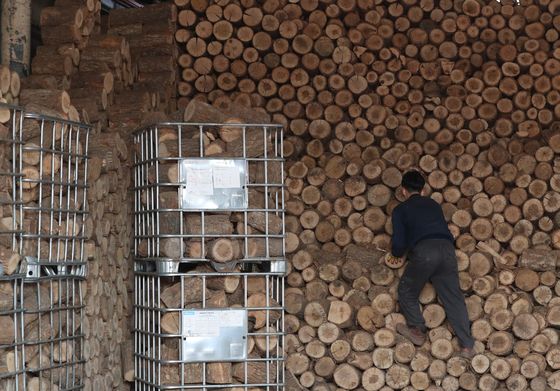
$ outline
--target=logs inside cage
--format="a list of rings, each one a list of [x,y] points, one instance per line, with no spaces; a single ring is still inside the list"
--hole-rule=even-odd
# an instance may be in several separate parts
[[[180,309],[247,308],[249,323],[248,328],[250,334],[247,342],[248,354],[253,359],[264,359],[276,354],[279,347],[280,336],[279,323],[282,317],[282,307],[273,295],[274,289],[270,278],[262,276],[241,275],[207,275],[203,278],[195,273],[211,273],[213,269],[203,264],[177,280],[162,278],[163,289],[160,297],[162,312],[160,326],[165,335],[162,341],[162,361],[177,360],[181,341],[174,336],[180,333]],[[207,363],[207,382],[211,384],[242,384],[245,380],[245,368],[243,363],[220,362],[216,363]],[[276,363],[263,362],[247,362],[249,373],[246,384],[261,384],[268,381],[272,382],[276,381]],[[170,386],[181,382],[181,372],[183,367],[171,362],[162,364],[161,384]],[[203,366],[198,363],[188,363],[184,365],[183,380],[186,384],[195,384],[203,381]]]

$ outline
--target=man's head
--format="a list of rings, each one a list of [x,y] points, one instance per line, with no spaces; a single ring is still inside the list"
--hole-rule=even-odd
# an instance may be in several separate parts
[[[404,193],[407,198],[411,194],[418,193],[422,193],[425,184],[425,180],[421,174],[421,173],[415,170],[412,170],[407,172],[403,175],[401,185],[403,189]]]

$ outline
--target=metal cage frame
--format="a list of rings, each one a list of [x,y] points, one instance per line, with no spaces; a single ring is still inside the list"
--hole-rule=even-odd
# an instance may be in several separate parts
[[[245,390],[258,387],[271,391],[284,389],[284,315],[283,299],[285,286],[283,276],[265,273],[182,273],[161,275],[157,273],[137,272],[135,276],[134,306],[135,310],[134,331],[135,355],[135,391],[172,390],[231,390],[241,388]],[[180,316],[183,309],[224,309],[212,302],[212,294],[216,292],[208,288],[217,278],[232,277],[239,278],[242,302],[234,308],[246,309],[250,315],[255,312],[261,312],[261,323],[258,329],[251,328],[255,325],[251,322],[246,336],[250,339],[259,339],[265,350],[257,354],[253,353],[258,349],[253,345],[247,359],[234,362],[226,362],[226,365],[237,365],[239,369],[229,383],[212,384],[208,377],[211,362],[202,362],[192,363],[181,360],[182,349],[180,341],[182,336]],[[252,294],[248,291],[249,279],[263,279],[265,292],[261,292],[266,298],[264,305],[254,305],[248,301]],[[177,305],[168,308],[162,301],[163,286],[172,280],[181,287]],[[199,302],[193,303],[189,290],[193,279],[200,281],[202,289]],[[178,330],[170,330],[161,325],[165,316],[176,316],[178,320]],[[165,346],[172,345],[177,356],[171,358],[165,354]],[[260,370],[263,374],[255,375],[255,369]]]
[[[72,121],[26,112],[23,116],[23,128],[28,122],[39,128],[39,144],[26,143],[22,134],[18,155],[19,172],[23,173],[26,166],[24,159],[26,153],[34,155],[39,159],[38,177],[34,178],[21,175],[17,186],[23,202],[26,190],[36,192],[37,204],[21,203],[20,210],[20,226],[22,226],[26,217],[33,216],[38,220],[36,227],[25,227],[20,236],[19,251],[24,257],[26,278],[61,275],[86,276],[86,262],[84,258],[84,243],[86,239],[83,232],[87,210],[87,174],[89,133],[91,126]]]
[[[0,347],[14,350],[15,371],[0,375],[0,382],[5,380],[9,390],[24,390],[32,383],[44,390],[54,384],[61,390],[77,390],[83,388],[83,332],[82,328],[84,307],[82,289],[82,284],[86,274],[86,263],[83,256],[85,238],[76,227],[83,227],[87,209],[87,155],[89,134],[91,126],[75,122],[28,112],[20,107],[2,104],[1,108],[10,110],[11,118],[8,126],[11,133],[11,139],[0,141],[11,143],[11,172],[1,172],[0,176],[10,176],[11,199],[8,203],[11,208],[11,229],[0,234],[11,235],[12,250],[21,257],[19,268],[10,276],[0,276],[0,284],[8,284],[12,287],[13,303],[10,309],[0,309],[0,316],[13,316],[14,342]],[[41,249],[41,239],[48,242],[48,253]],[[43,202],[46,194],[52,195],[47,206]],[[33,132],[34,139],[28,141],[26,132]],[[36,217],[37,225],[28,224]],[[60,250],[64,248],[64,256],[60,256]],[[47,169],[49,164],[57,169]],[[37,246],[29,246],[34,240]],[[47,223],[43,224],[45,215]]]
[[[151,270],[149,264],[155,262],[156,269],[177,272],[179,264],[204,262],[209,260],[205,256],[208,241],[224,237],[241,242],[243,255],[237,259],[237,263],[255,263],[270,262],[270,269],[281,271],[285,257],[284,175],[283,132],[281,125],[267,124],[220,124],[167,122],[147,127],[137,131],[134,136],[136,151],[134,166],[134,203],[135,207],[134,250],[135,260],[144,263],[143,271]],[[160,198],[161,193],[179,191],[183,185],[178,178],[165,178],[164,167],[177,164],[186,158],[217,159],[244,159],[248,164],[248,180],[244,189],[249,208],[227,210],[244,214],[240,218],[244,225],[240,232],[213,232],[206,229],[211,215],[216,214],[212,210],[187,211],[176,205],[161,205]],[[226,151],[217,155],[208,155],[204,141],[222,127],[238,130],[241,134],[234,151]],[[180,239],[180,255],[173,257],[161,253],[161,243],[163,239]],[[163,231],[162,218],[164,214],[170,215],[177,214],[179,223],[178,232]],[[251,214],[264,214],[264,220],[261,232],[249,233],[248,221]],[[198,255],[185,255],[187,241],[199,241],[201,248]],[[167,144],[171,143],[177,153],[165,155],[160,145],[164,139]],[[281,229],[273,228],[269,220],[271,215],[281,220]],[[200,229],[194,230],[188,228],[189,219],[196,220]],[[251,244],[259,244],[259,251],[251,250]],[[172,265],[168,270],[163,265]],[[252,202],[260,196],[259,202]]]
[[[246,390],[256,388],[279,391],[284,389],[284,276],[286,265],[285,235],[283,129],[279,124],[235,124],[166,122],[145,127],[135,132],[134,191],[134,221],[135,295],[134,300],[135,390]],[[183,356],[183,310],[200,309],[240,309],[246,311],[248,330],[242,335],[247,341],[247,356],[241,359],[216,363],[217,358],[196,360]],[[182,189],[190,185],[180,170],[185,159],[216,163],[215,159],[243,161],[247,172],[239,171],[246,184],[240,181],[247,204],[233,207],[225,201],[221,208],[184,209],[180,203]],[[240,247],[230,261],[219,263],[209,253],[212,242],[225,239]],[[239,286],[233,291],[217,290],[215,282],[225,278],[239,280]],[[213,374],[213,365],[223,365],[232,371],[230,376],[217,381]],[[164,242],[174,240],[177,250],[174,254],[164,252]],[[251,279],[260,279],[258,293],[248,289]],[[221,132],[231,132],[235,135],[226,142]],[[169,300],[170,291],[175,299]]]

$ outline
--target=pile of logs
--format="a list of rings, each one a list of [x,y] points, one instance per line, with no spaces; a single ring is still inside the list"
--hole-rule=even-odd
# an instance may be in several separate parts
[[[134,67],[133,71],[137,80],[133,88],[137,96],[141,96],[141,91],[148,91],[156,94],[156,106],[161,106],[162,111],[170,112],[175,111],[177,84],[177,48],[174,39],[177,11],[175,6],[171,3],[162,3],[145,6],[141,8],[115,9],[109,12],[107,34],[125,37],[129,46]],[[138,107],[137,112],[142,110]]]
[[[81,1],[67,0],[56,0],[53,5],[42,8],[40,16],[41,36],[43,45],[38,47],[31,64],[32,74],[25,82],[29,85],[39,85],[43,88],[62,89],[67,90],[70,86],[70,76],[76,71],[81,59],[81,52],[86,46],[91,35],[99,32],[101,1],[97,0],[85,0]]]
[[[59,49],[63,46],[66,46],[68,53],[83,49],[88,43],[88,37],[99,31],[100,25],[100,13],[102,2],[99,0],[56,0],[52,6],[42,8],[40,18],[41,39],[44,46],[37,54],[38,57],[43,57],[49,53],[51,54],[52,58],[41,58],[39,61],[47,66],[53,67],[57,64],[62,64],[65,54]],[[79,53],[72,53],[71,56],[79,55]]]
[[[539,252],[560,248],[559,162],[555,155],[560,151],[560,60],[558,2],[459,1],[387,3],[347,0],[327,2],[270,0],[261,4],[252,0],[214,2],[177,0],[179,28],[175,39],[184,49],[178,60],[182,68],[178,91],[186,100],[199,99],[218,107],[229,100],[237,104],[263,108],[288,130],[284,145],[287,178],[286,217],[291,264],[286,295],[287,367],[305,388],[322,391],[332,388],[373,390],[397,389],[492,390],[505,386],[510,390],[560,388],[560,366],[556,360],[558,291],[554,262],[539,270]],[[396,302],[396,285],[402,268],[393,270],[379,262],[391,239],[391,212],[401,199],[398,192],[403,171],[419,167],[427,176],[427,193],[441,204],[456,242],[461,284],[465,292],[478,351],[486,351],[468,363],[452,356],[457,347],[431,287],[424,289],[421,300],[430,331],[429,341],[418,349],[395,335],[394,324],[402,321]]]
[[[8,67],[4,65],[0,65],[0,102],[10,104],[17,105],[21,86],[20,77],[16,72],[12,71]],[[9,120],[9,112],[3,109],[0,113],[0,122],[4,123]]]
[[[128,199],[128,189],[131,180],[130,173],[126,166],[129,154],[126,144],[117,132],[106,134],[97,134],[91,137],[90,142],[89,182],[88,197],[89,215],[85,223],[84,234],[88,239],[86,243],[86,252],[88,260],[88,275],[83,287],[85,301],[84,326],[84,349],[85,371],[84,390],[108,389],[123,390],[130,388],[124,381],[133,381],[130,367],[132,360],[132,352],[122,350],[131,337],[130,317],[132,312],[131,295],[134,283],[129,255],[132,226],[130,220],[130,203]]]

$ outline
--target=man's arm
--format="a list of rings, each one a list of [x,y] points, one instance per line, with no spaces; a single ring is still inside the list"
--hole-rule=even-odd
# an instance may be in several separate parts
[[[403,217],[401,211],[397,208],[393,211],[392,218],[392,225],[393,229],[392,240],[392,255],[396,257],[402,257],[405,253],[407,249],[406,244],[406,232],[404,224]]]

